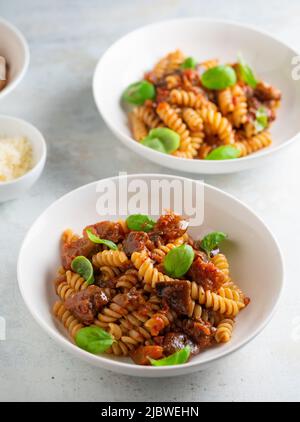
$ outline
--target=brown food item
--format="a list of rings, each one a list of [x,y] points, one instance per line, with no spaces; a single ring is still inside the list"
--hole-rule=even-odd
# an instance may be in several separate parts
[[[254,96],[260,100],[261,101],[280,100],[281,98],[281,92],[276,88],[266,83],[261,81],[262,82],[258,82],[254,91]]]
[[[136,290],[137,289],[133,287],[129,292],[125,293],[121,293],[115,296],[114,300],[113,298],[114,303],[115,303],[124,308],[137,309],[141,306],[145,304],[145,300],[143,297],[141,292]]]
[[[187,221],[183,220],[182,217],[172,212],[161,216],[157,221],[154,227],[154,231],[160,234],[166,241],[166,242],[170,242],[181,236],[183,236],[187,229],[188,224]]]
[[[104,221],[88,226],[83,230],[83,235],[87,237],[86,231],[87,229],[91,229],[92,231],[102,239],[110,240],[111,241],[115,243],[117,243],[123,240],[125,235],[124,231],[122,227],[118,222],[107,221]]]
[[[173,281],[157,282],[156,285],[156,289],[158,296],[162,298],[168,305],[172,309],[179,314],[188,315],[191,305],[191,290],[190,283],[185,280],[171,280]]]
[[[156,232],[152,231],[154,232],[149,232],[148,235],[149,239],[152,243],[154,247],[159,247],[162,243],[163,245],[163,240],[161,236],[162,234],[163,233]]]
[[[200,347],[191,340],[186,334],[179,332],[170,332],[168,333],[167,333],[163,340],[164,353],[168,356],[182,349],[187,346],[189,346],[191,351],[191,355],[195,355],[199,353],[200,351]]]
[[[67,243],[62,242],[61,247],[61,254],[62,264],[65,269],[70,270],[71,268],[71,264],[74,258],[81,255],[87,257],[91,255],[97,248],[97,245],[89,240],[88,238],[84,237]]]
[[[109,288],[114,289],[116,284],[118,280],[118,277],[115,277],[111,279],[107,280],[103,280],[102,275],[103,274],[99,274],[95,275],[95,280],[94,284],[95,284],[100,287],[105,288]]]
[[[149,357],[153,359],[159,359],[163,357],[163,347],[158,345],[150,345],[148,346],[141,346],[134,350],[130,355],[134,362],[139,365],[150,365],[150,362],[148,358]]]
[[[65,302],[65,308],[71,312],[78,320],[84,324],[89,325],[93,323],[95,317],[101,308],[107,304],[109,300],[105,293],[104,293],[102,289],[94,285],[90,285],[85,289],[79,292],[68,298]]]
[[[5,88],[6,85],[8,80],[7,71],[7,66],[6,59],[2,56],[0,56],[0,91]]]
[[[140,251],[144,249],[146,246],[146,244],[149,240],[148,234],[142,231],[132,231],[127,234],[123,242],[124,253],[125,252],[127,256],[131,256],[132,253],[136,251]]]
[[[209,258],[205,252],[201,250],[200,249],[201,242],[202,241],[199,240],[195,241],[193,246],[194,248],[195,256],[199,257],[205,262],[209,262]]]
[[[192,339],[192,341],[196,343],[200,351],[211,346],[215,343],[214,336],[216,329],[208,323],[189,320],[182,321],[182,329],[185,334]]]
[[[225,280],[225,277],[222,271],[221,271],[211,262],[207,262],[203,261],[201,257],[197,256],[194,261],[188,272],[188,276],[192,279],[191,280],[202,286],[204,290],[217,291],[221,287]]]

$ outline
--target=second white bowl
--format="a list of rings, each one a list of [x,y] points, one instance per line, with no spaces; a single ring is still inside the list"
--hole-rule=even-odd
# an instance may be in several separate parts
[[[6,86],[0,91],[0,99],[1,99],[13,90],[25,76],[29,63],[30,54],[28,45],[22,33],[15,27],[4,19],[0,18],[0,55],[4,57],[8,65],[7,82]]]
[[[265,161],[290,143],[300,131],[300,120],[298,116],[298,111],[300,107],[300,82],[292,79],[292,58],[298,54],[282,42],[262,31],[239,24],[215,20],[204,20],[196,18],[161,22],[143,27],[130,33],[119,40],[109,48],[99,61],[94,74],[93,87],[95,102],[104,120],[116,136],[129,148],[138,154],[158,164],[180,171],[204,174],[228,173],[242,170],[253,167]],[[120,98],[124,89],[131,83],[141,79],[145,71],[150,70],[158,59],[177,48],[181,49],[187,56],[192,56],[199,60],[219,58],[221,62],[232,62],[237,59],[237,55],[240,51],[254,69],[259,77],[277,87],[282,91],[283,99],[278,115],[278,119],[272,127],[271,131],[274,142],[272,146],[249,156],[232,160],[211,161],[207,160],[193,160],[178,158],[158,152],[144,146],[133,140],[128,127],[127,116],[121,106]]]

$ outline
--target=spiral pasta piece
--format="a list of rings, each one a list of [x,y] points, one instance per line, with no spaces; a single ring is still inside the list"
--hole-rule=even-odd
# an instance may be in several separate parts
[[[238,85],[237,85],[232,88],[232,93],[234,97],[234,107],[231,114],[230,119],[233,125],[233,126],[238,128],[242,125],[246,123],[247,119],[247,111],[248,113],[247,106],[247,99],[242,88]]]
[[[210,133],[218,136],[222,144],[234,144],[234,135],[231,124],[228,119],[222,116],[222,114],[218,112],[211,109],[202,108],[199,112],[203,120],[205,129]]]
[[[180,135],[180,144],[179,151],[187,151],[191,143],[190,133],[186,126],[178,115],[171,107],[167,102],[161,102],[157,108],[157,112],[162,120],[169,128],[173,130]]]
[[[183,109],[183,119],[191,131],[203,132],[203,123],[202,119],[199,115],[194,109],[188,107]]]
[[[103,328],[107,327],[109,323],[113,323],[121,318],[129,312],[130,311],[126,309],[115,303],[110,303],[109,305],[102,309],[101,313],[99,313],[97,317],[98,321],[95,322],[95,324]]]
[[[129,232],[129,229],[128,229],[126,220],[119,218],[117,221],[118,223],[121,227],[125,235],[126,234]]]
[[[128,356],[130,352],[134,347],[134,346],[126,344],[123,341],[122,343],[121,339],[112,344],[112,345],[109,349],[104,352],[107,354],[111,354],[115,356]]]
[[[71,229],[66,229],[62,234],[61,239],[63,243],[70,243],[74,241],[78,240],[79,236],[75,234],[74,233]]]
[[[217,329],[215,335],[215,340],[219,343],[224,343],[229,342],[232,336],[234,321],[231,319],[226,318],[228,319],[225,319],[221,320],[217,327]]]
[[[146,137],[148,133],[148,131],[145,124],[135,113],[132,112],[128,114],[130,128],[133,135],[133,137],[136,141],[140,141]]]
[[[171,90],[172,89],[178,88],[181,84],[181,79],[180,75],[174,74],[172,75],[170,75],[166,76],[165,80],[167,85],[167,88]]]
[[[161,121],[153,109],[154,108],[143,106],[139,106],[134,109],[134,114],[146,125],[150,128],[155,128],[161,126]]]
[[[132,262],[135,267],[138,271],[139,280],[143,280],[147,284],[151,285],[153,289],[158,281],[170,281],[171,278],[164,274],[160,272],[154,267],[153,262],[148,255],[146,251],[140,252],[134,252],[131,257]]]
[[[118,324],[114,323],[108,323],[106,331],[114,337],[114,339],[119,340],[121,339],[122,335],[122,330],[120,326]]]
[[[173,104],[178,105],[183,107],[187,107],[195,109],[199,109],[204,106],[208,106],[210,108],[216,109],[216,105],[210,102],[201,94],[195,94],[194,92],[190,91],[186,91],[179,89],[175,89],[170,92],[170,102]]]
[[[68,331],[71,337],[74,338],[79,329],[83,328],[85,326],[79,322],[65,307],[63,303],[64,302],[56,301],[53,307],[53,313],[57,318],[64,326]]]
[[[251,153],[250,148],[249,150],[248,143],[246,142],[236,141],[233,145],[234,147],[238,149],[239,153],[239,157],[244,157]]]
[[[208,70],[214,67],[218,66],[219,62],[219,60],[217,59],[211,59],[204,61],[200,63],[200,66],[204,68],[206,70]]]
[[[116,288],[121,288],[127,291],[129,290],[137,284],[138,280],[138,273],[136,269],[128,269],[124,274],[119,277],[117,282],[116,284]]]
[[[225,279],[224,282],[228,281],[229,279],[229,264],[227,259],[225,255],[221,253],[219,253],[217,254],[211,258],[211,262],[225,275]]]
[[[205,291],[202,287],[198,285],[194,282],[191,282],[191,298],[197,302],[201,305],[205,305],[206,308],[211,308],[215,311],[219,311],[222,314],[229,316],[233,316],[237,315],[240,310],[245,307],[244,303],[225,298],[209,290]]]
[[[158,79],[163,77],[164,75],[172,72],[178,68],[184,60],[184,56],[182,52],[178,49],[163,57],[154,67],[152,73]]]
[[[127,257],[125,253],[122,251],[116,250],[105,250],[103,251],[98,253],[92,257],[92,261],[94,266],[99,268],[100,267],[106,266],[117,267],[123,267],[130,262]]]
[[[117,267],[110,266],[104,265],[105,266],[100,266],[99,269],[101,273],[101,279],[104,281],[108,281],[121,274],[121,269]]]
[[[221,111],[223,115],[227,115],[228,113],[233,112],[234,108],[233,97],[232,92],[230,88],[227,88],[218,92],[218,103]]]
[[[183,62],[185,58],[185,57],[182,51],[178,49],[173,52],[169,53],[167,57],[168,57],[168,64],[166,70],[167,73],[170,73],[178,69]]]
[[[245,139],[241,141],[234,144],[237,149],[239,149],[240,153],[240,157],[242,157],[251,154],[269,146],[272,142],[271,135],[267,130],[256,135],[249,139]]]
[[[191,135],[191,144],[193,148],[194,148],[197,153],[196,155],[198,155],[199,151],[199,149],[203,143],[203,142],[205,135],[203,131],[201,132],[191,132],[190,137]]]
[[[251,153],[253,153],[268,146],[272,143],[271,135],[269,131],[265,131],[258,134],[247,141],[243,141],[248,144],[249,150],[251,150]]]
[[[188,237],[186,233],[184,235],[174,240],[173,243],[169,243],[165,245],[160,245],[159,247],[155,248],[151,251],[151,257],[159,262],[162,262],[166,254],[170,252],[170,250],[181,245],[187,241]]]
[[[222,287],[218,289],[218,294],[223,297],[226,298],[233,300],[237,302],[242,302],[243,300],[243,299],[240,295],[237,290],[227,287]]]

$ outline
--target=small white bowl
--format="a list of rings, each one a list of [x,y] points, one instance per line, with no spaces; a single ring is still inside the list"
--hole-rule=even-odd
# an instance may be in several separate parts
[[[248,26],[226,21],[194,18],[187,18],[156,23],[151,25],[145,26],[128,34],[113,44],[105,53],[99,61],[95,70],[93,82],[93,89],[95,101],[101,115],[106,123],[112,131],[125,145],[138,154],[158,164],[180,171],[204,174],[228,173],[248,169],[264,162],[292,142],[300,131],[300,120],[298,114],[300,106],[300,82],[292,79],[292,57],[300,55],[283,43],[265,32]],[[278,118],[271,128],[273,140],[273,145],[254,154],[239,159],[214,161],[204,160],[193,160],[178,158],[158,152],[144,146],[133,140],[129,129],[127,116],[121,106],[120,98],[125,88],[131,83],[141,79],[145,71],[150,70],[158,59],[177,48],[181,49],[187,56],[192,56],[199,60],[218,58],[224,63],[235,61],[240,51],[251,65],[259,77],[282,90],[283,98],[278,114]]]
[[[137,174],[106,179],[83,186],[62,197],[50,206],[36,221],[27,233],[21,248],[18,261],[17,272],[19,287],[24,300],[29,310],[40,326],[65,349],[93,365],[128,375],[150,377],[165,377],[190,373],[204,368],[213,362],[237,350],[255,337],[270,320],[279,299],[283,284],[283,262],[279,247],[271,232],[256,214],[238,200],[216,188],[204,184],[204,222],[202,226],[193,228],[191,233],[194,238],[198,238],[205,232],[213,230],[222,230],[228,234],[230,241],[224,243],[223,250],[229,258],[233,278],[251,298],[251,303],[237,318],[232,342],[211,348],[194,357],[187,364],[169,367],[149,367],[139,366],[124,358],[113,358],[108,355],[93,355],[81,349],[71,342],[65,330],[53,317],[51,309],[56,298],[53,283],[57,269],[61,263],[59,250],[60,238],[63,230],[70,227],[79,233],[86,225],[105,219],[116,220],[120,215],[99,216],[95,208],[99,203],[100,193],[115,184],[116,189],[122,189],[122,198],[119,206],[126,209],[136,195],[137,186],[143,186],[143,192],[148,192],[148,204],[160,213],[163,211],[158,195],[151,195],[151,182],[162,182],[162,197],[166,194],[167,184],[171,182],[180,183],[183,189],[188,185],[189,198],[195,200],[197,181],[169,175]],[[131,183],[135,185],[129,186],[128,201],[123,200],[127,190],[126,185]],[[187,199],[183,197],[180,206],[187,203]],[[184,185],[187,180],[190,184]]]
[[[28,68],[30,58],[29,47],[22,33],[14,26],[0,17],[0,55],[5,58],[9,68],[8,71],[8,81],[5,87],[0,92],[0,100],[8,94],[13,91],[23,78]]]
[[[42,173],[46,159],[46,143],[43,136],[38,129],[29,123],[21,119],[8,116],[0,115],[0,137],[11,137],[24,136],[32,146],[33,156],[33,167],[26,173],[22,176],[11,181],[4,182],[0,182],[0,202],[2,202],[16,198],[21,195],[35,183]]]

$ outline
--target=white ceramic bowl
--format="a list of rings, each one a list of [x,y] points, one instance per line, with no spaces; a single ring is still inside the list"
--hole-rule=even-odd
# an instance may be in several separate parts
[[[260,30],[239,24],[216,20],[204,20],[197,18],[166,21],[145,26],[130,33],[113,44],[105,53],[99,61],[95,70],[93,84],[93,91],[96,104],[104,120],[116,136],[127,146],[138,154],[158,164],[177,170],[194,173],[207,174],[227,173],[247,169],[262,163],[291,142],[300,130],[300,120],[297,115],[300,107],[300,82],[293,80],[291,74],[292,70],[291,59],[299,54],[274,37]],[[160,153],[144,146],[133,140],[128,127],[127,116],[121,106],[120,99],[123,90],[131,83],[141,79],[145,71],[151,69],[156,61],[167,53],[179,48],[188,56],[192,56],[200,60],[219,58],[222,63],[235,61],[240,51],[262,79],[278,87],[283,92],[283,100],[278,114],[278,118],[271,130],[274,141],[273,146],[249,156],[240,159],[216,161],[183,159]]]
[[[23,78],[28,68],[30,56],[27,42],[21,32],[15,27],[4,19],[0,18],[0,56],[4,56],[9,66],[8,77],[8,82],[4,88],[0,92],[0,100],[15,88]]]
[[[0,202],[2,202],[16,198],[21,195],[35,183],[42,173],[46,159],[46,144],[42,134],[31,124],[21,119],[8,116],[0,115],[0,137],[9,137],[24,136],[32,146],[33,154],[33,167],[26,173],[22,176],[14,180],[5,182],[0,182]]]
[[[27,234],[20,251],[17,270],[19,286],[25,303],[33,316],[43,329],[65,349],[93,365],[121,373],[135,376],[156,377],[164,377],[190,373],[203,368],[243,346],[260,332],[271,318],[280,296],[283,283],[283,267],[282,256],[278,245],[271,232],[255,213],[235,198],[209,185],[204,185],[205,203],[204,223],[201,227],[193,228],[192,234],[195,238],[208,230],[222,230],[229,234],[230,242],[224,242],[224,251],[228,256],[231,265],[233,278],[251,298],[251,303],[237,318],[234,334],[231,342],[209,349],[193,358],[187,364],[161,368],[139,366],[124,358],[112,358],[108,355],[92,355],[79,348],[70,341],[65,331],[52,316],[51,311],[52,305],[57,298],[54,293],[53,280],[60,262],[59,247],[60,236],[63,230],[70,227],[79,233],[87,225],[108,217],[99,217],[96,207],[100,191],[104,192],[109,183],[116,183],[125,192],[124,183],[135,183],[135,188],[139,185],[144,184],[143,192],[150,189],[151,181],[184,181],[189,180],[194,189],[198,182],[174,176],[146,174],[144,175],[132,175],[101,180],[81,187],[62,197],[49,207],[36,221]],[[157,205],[158,196],[150,197],[151,205]],[[119,215],[110,215],[109,219],[115,220]],[[128,195],[129,200],[134,194],[133,190]],[[121,199],[121,205],[126,207],[129,202],[124,203]],[[160,203],[157,212],[162,212]],[[79,208],[73,204],[80,204]]]

